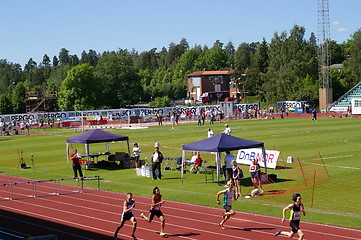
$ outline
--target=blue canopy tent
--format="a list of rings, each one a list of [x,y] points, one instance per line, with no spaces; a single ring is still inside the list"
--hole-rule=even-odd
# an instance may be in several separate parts
[[[85,149],[88,162],[89,162],[89,158],[90,154],[89,144],[96,143],[106,143],[106,150],[108,153],[109,149],[109,142],[126,141],[127,143],[128,154],[130,154],[129,137],[127,136],[120,135],[107,132],[100,129],[95,129],[88,132],[72,137],[71,137],[66,140],[67,144],[66,146],[67,160],[67,164],[69,161],[69,144],[72,143],[85,144]]]
[[[262,149],[263,159],[266,159],[266,154],[263,142],[258,142],[240,138],[232,136],[222,133],[218,134],[218,135],[202,140],[188,144],[182,146],[182,183],[183,181],[183,168],[185,157],[185,151],[213,152],[217,153],[216,154],[216,160],[217,176],[218,184],[220,181],[220,175],[221,159],[220,154],[221,152],[232,151],[242,149],[253,148],[257,148],[261,147]],[[265,162],[265,171],[267,172],[266,160]]]

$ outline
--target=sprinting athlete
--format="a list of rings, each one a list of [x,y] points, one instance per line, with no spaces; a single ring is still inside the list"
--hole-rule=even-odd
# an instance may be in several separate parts
[[[290,232],[285,232],[280,230],[276,232],[275,236],[282,235],[288,236],[288,237],[292,238],[296,232],[299,236],[298,240],[302,240],[304,238],[304,234],[300,228],[299,227],[301,214],[305,215],[306,217],[306,213],[304,207],[304,206],[301,202],[301,195],[298,193],[294,193],[292,199],[294,203],[289,205],[283,209],[283,211],[282,224],[285,220],[285,215],[287,210],[290,210],[290,217],[289,219],[291,230]]]
[[[135,236],[135,232],[137,224],[136,220],[134,216],[133,210],[135,206],[135,201],[134,201],[132,193],[127,193],[127,198],[124,202],[123,207],[123,212],[121,218],[121,222],[119,226],[117,228],[114,234],[114,236],[115,240],[119,239],[117,237],[119,231],[123,226],[125,222],[125,221],[130,220],[132,223],[133,224],[132,229],[132,238],[136,240],[137,239]]]
[[[160,237],[161,236],[165,236],[164,230],[165,224],[165,219],[163,214],[161,210],[160,209],[162,204],[166,203],[164,202],[166,201],[162,200],[162,196],[160,193],[160,189],[157,187],[156,186],[153,190],[152,204],[149,213],[149,217],[145,216],[144,212],[140,214],[141,217],[150,223],[156,215],[159,219],[161,223]]]
[[[237,200],[238,198],[238,196],[233,188],[233,184],[231,179],[227,183],[227,189],[220,191],[217,194],[216,200],[217,204],[220,204],[219,196],[222,194],[223,194],[223,207],[225,210],[224,214],[223,212],[222,220],[219,224],[219,226],[223,229],[225,229],[224,224],[231,216],[235,214],[235,212],[232,208],[232,199]]]

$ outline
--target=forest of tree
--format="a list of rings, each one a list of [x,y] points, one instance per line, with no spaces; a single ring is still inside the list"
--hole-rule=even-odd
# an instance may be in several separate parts
[[[191,48],[185,38],[178,43],[170,43],[168,48],[164,47],[160,50],[154,49],[138,53],[135,49],[130,51],[121,49],[110,52],[98,53],[94,50],[83,51],[80,57],[76,55],[71,55],[67,49],[61,49],[58,55],[50,58],[46,53],[39,64],[31,58],[26,65],[22,68],[20,64],[9,62],[5,59],[0,59],[0,114],[19,113],[26,112],[25,92],[32,92],[56,91],[58,95],[57,103],[51,106],[51,111],[81,110],[105,108],[119,108],[138,103],[149,103],[159,107],[169,105],[171,100],[181,99],[187,96],[187,75],[193,71],[235,69],[234,77],[242,91],[246,91],[248,96],[256,96],[261,102],[270,103],[281,100],[306,100],[318,102],[318,89],[321,85],[318,74],[318,62],[317,58],[318,48],[315,35],[311,33],[309,37],[305,37],[305,28],[295,25],[289,32],[275,33],[269,43],[264,38],[261,42],[241,43],[236,47],[232,42],[225,44],[217,40],[212,47],[196,45]],[[361,30],[357,30],[346,42],[339,44],[335,41],[329,41],[331,52],[331,64],[343,64],[343,69],[331,69],[334,100],[338,98],[361,80]]]

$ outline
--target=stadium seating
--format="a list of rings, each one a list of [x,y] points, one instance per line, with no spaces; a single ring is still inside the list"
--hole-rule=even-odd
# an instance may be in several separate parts
[[[360,82],[351,89],[336,101],[333,103],[332,104],[331,108],[344,108],[351,107],[351,102],[353,98],[361,98],[361,82]]]

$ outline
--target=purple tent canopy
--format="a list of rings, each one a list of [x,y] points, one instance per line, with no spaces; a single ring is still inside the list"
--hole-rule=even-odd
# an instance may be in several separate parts
[[[69,144],[72,143],[85,144],[86,146],[85,150],[88,161],[89,163],[89,159],[90,153],[89,144],[98,143],[106,143],[106,151],[109,152],[109,144],[107,143],[112,142],[125,141],[127,142],[128,154],[130,154],[129,137],[127,136],[119,135],[103,131],[103,130],[99,129],[95,129],[88,132],[67,139],[66,142],[67,142],[66,146],[67,162],[69,162]]]
[[[255,148],[259,147],[262,148],[263,156],[264,160],[266,155],[264,146],[264,142],[258,142],[244,139],[232,136],[222,133],[218,134],[218,135],[202,140],[193,143],[187,144],[182,146],[183,151],[182,158],[182,183],[183,181],[183,170],[185,155],[185,151],[213,152],[216,152],[216,157],[217,173],[218,185],[220,182],[220,166],[221,168],[220,152],[232,151],[235,150],[251,148]],[[267,174],[266,160],[265,162],[265,168]]]
[[[212,152],[221,152],[237,150],[242,149],[262,147],[264,146],[264,142],[258,142],[240,138],[232,136],[222,133],[216,135],[216,136],[185,145],[181,148],[185,151],[189,151]]]
[[[88,132],[66,139],[67,143],[77,143],[84,144],[97,143],[106,142],[119,141],[123,141],[130,140],[128,136],[119,135],[103,131],[99,129],[95,129]]]

